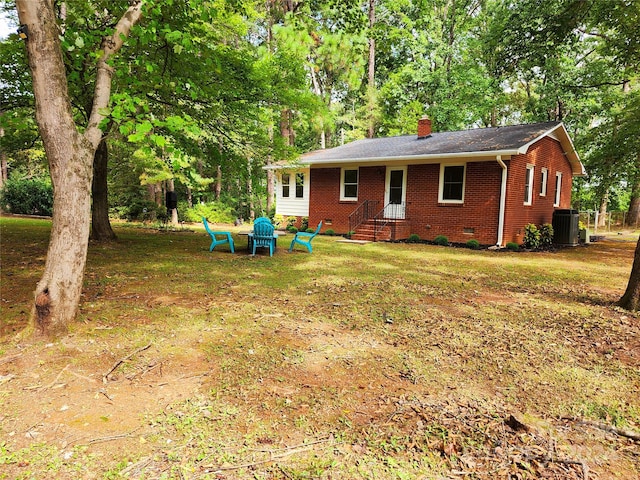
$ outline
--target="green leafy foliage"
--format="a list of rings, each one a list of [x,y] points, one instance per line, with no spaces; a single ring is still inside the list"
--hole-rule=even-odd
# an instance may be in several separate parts
[[[0,192],[0,202],[4,210],[16,214],[38,215],[49,216],[53,214],[53,192],[50,180],[45,178],[19,178],[15,179],[8,179]]]
[[[471,239],[466,242],[467,249],[468,248],[475,250],[479,249],[480,248],[480,244],[478,240],[474,239]]]
[[[439,235],[435,237],[433,241],[436,245],[447,246],[449,245],[449,242],[447,237],[443,235]]]
[[[409,243],[416,243],[420,242],[420,237],[419,235],[414,233],[415,234],[410,234],[406,241]]]
[[[514,242],[508,242],[505,247],[509,250],[512,251],[518,251],[520,250],[520,246],[518,243]]]
[[[523,243],[523,248],[533,250],[547,250],[553,248],[553,238],[554,232],[551,224],[544,224],[539,227],[533,224],[529,224],[525,226],[525,231]]]
[[[231,208],[230,207],[219,202],[210,202],[208,203],[195,205],[191,208],[187,208],[182,214],[179,208],[179,213],[185,221],[192,222],[201,222],[203,215],[210,223],[225,223],[230,224],[234,222],[235,217]]]

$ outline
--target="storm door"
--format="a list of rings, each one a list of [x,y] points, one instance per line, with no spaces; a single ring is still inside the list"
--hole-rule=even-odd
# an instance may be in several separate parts
[[[406,189],[406,167],[395,167],[393,168],[387,168],[385,192],[385,218],[394,219],[405,219]]]

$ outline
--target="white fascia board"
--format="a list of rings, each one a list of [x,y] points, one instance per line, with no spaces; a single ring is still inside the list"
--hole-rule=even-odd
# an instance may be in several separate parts
[[[311,167],[335,167],[354,164],[365,166],[373,165],[402,164],[439,163],[443,161],[483,161],[495,159],[498,154],[504,158],[519,154],[518,150],[501,150],[498,151],[464,152],[456,153],[447,153],[407,156],[399,156],[379,157],[340,159],[309,160],[304,163]]]
[[[548,136],[559,142],[565,151],[563,152],[568,159],[572,169],[573,176],[586,176],[586,171],[576,151],[572,141],[563,123],[561,123],[519,148],[519,154],[526,154],[531,146],[533,144],[546,136]]]

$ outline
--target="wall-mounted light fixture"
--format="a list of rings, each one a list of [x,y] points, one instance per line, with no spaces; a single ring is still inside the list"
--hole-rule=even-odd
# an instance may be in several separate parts
[[[27,25],[23,24],[18,27],[17,32],[18,34],[21,39],[26,40],[28,37],[28,29]]]

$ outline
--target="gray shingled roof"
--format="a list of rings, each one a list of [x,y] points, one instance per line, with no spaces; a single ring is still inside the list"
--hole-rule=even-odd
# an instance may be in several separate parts
[[[553,130],[561,124],[557,122],[548,122],[533,124],[474,129],[470,130],[447,132],[435,132],[429,137],[419,138],[415,135],[357,140],[345,145],[329,149],[316,151],[303,155],[301,162],[307,164],[323,163],[328,161],[353,160],[366,160],[405,157],[417,157],[486,152],[502,152],[519,150]]]

